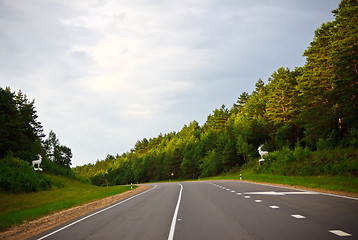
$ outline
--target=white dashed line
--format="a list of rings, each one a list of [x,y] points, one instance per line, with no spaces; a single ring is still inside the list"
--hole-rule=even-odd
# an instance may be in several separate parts
[[[290,215],[293,217],[299,219],[303,219],[307,217],[300,215],[299,215]]]
[[[236,191],[232,190],[231,193],[234,193]]]
[[[273,205],[272,206],[268,206],[273,209],[278,209],[280,207]]]
[[[243,196],[248,199],[252,197],[249,196]]]
[[[256,203],[261,203],[263,201],[261,200],[255,200]]]
[[[236,193],[236,195],[242,195],[242,193]]]
[[[332,230],[328,231],[339,236],[343,236],[341,237],[346,236],[352,236],[352,235],[343,231],[339,230]]]

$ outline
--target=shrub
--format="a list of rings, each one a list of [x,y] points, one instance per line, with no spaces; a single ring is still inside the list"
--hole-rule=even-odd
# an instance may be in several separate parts
[[[71,168],[65,167],[57,163],[50,160],[46,157],[43,157],[41,165],[46,172],[47,174],[51,174],[59,176],[63,176],[71,179],[75,179],[75,175],[72,170]]]
[[[46,190],[51,188],[53,183],[51,179],[47,177],[43,174],[35,171],[29,163],[17,158],[10,156],[8,156],[0,160],[0,190],[3,191],[15,193],[26,192],[33,192],[41,190]]]

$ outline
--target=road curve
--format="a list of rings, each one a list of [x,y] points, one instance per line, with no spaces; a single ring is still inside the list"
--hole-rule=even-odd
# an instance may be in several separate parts
[[[121,201],[109,207],[54,228],[30,239],[163,239],[173,239],[177,240],[186,239],[339,239],[346,237],[353,239],[358,239],[358,199],[352,198],[344,198],[311,192],[266,185],[257,184],[240,181],[200,181],[196,182],[172,183],[157,184],[148,190],[142,193]]]

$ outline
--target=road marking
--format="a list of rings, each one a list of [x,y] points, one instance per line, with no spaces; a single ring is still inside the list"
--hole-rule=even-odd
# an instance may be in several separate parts
[[[307,191],[301,192],[303,191],[291,192],[278,192],[272,191],[268,191],[266,192],[246,192],[243,194],[256,195],[273,195],[277,196],[292,195],[303,195],[318,194],[315,192],[311,192]]]
[[[255,202],[260,203],[263,201],[261,200],[255,200]]]
[[[280,207],[273,205],[272,206],[268,206],[273,209],[278,209]]]
[[[243,196],[248,199],[248,198],[252,198],[249,196]]]
[[[228,191],[230,191],[230,189],[225,189]]]
[[[317,192],[305,191],[301,191],[297,192],[279,192],[285,195],[304,195],[308,194],[306,195],[314,194],[318,194]]]
[[[354,200],[358,200],[358,198],[356,197],[352,197],[341,195],[332,194],[320,192],[312,192],[311,190],[311,193],[323,195],[337,197],[348,199]],[[285,189],[296,190],[298,189],[288,187],[278,186],[268,184],[258,183],[244,181],[245,183],[258,185],[267,186],[282,188]]]
[[[343,231],[339,230],[331,230],[328,232],[330,232],[339,236],[352,236],[352,235]]]
[[[40,238],[39,238],[36,240],[41,240],[46,238],[69,227],[78,223],[84,220],[100,213],[110,209],[123,203],[128,201],[132,199],[148,192],[156,188],[157,186],[156,184],[154,187],[138,194],[124,200],[108,207],[98,211],[80,219],[65,226],[44,236]]]
[[[235,193],[234,189],[233,191],[232,189],[231,193]]]
[[[236,195],[242,195],[242,193],[236,193]]]
[[[175,211],[173,217],[170,230],[168,238],[168,240],[173,240],[174,236],[176,222],[179,208],[180,204],[181,198],[183,187],[183,185],[181,184],[179,184],[181,187],[179,194],[179,195]]]
[[[300,215],[299,215],[290,215],[293,217],[299,219],[303,219],[307,217]]]
[[[246,192],[243,194],[256,195],[283,195],[285,194],[275,192],[273,191],[270,191],[266,192]]]

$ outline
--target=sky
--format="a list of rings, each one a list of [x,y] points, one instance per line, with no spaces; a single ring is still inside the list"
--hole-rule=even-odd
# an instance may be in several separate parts
[[[296,68],[305,65],[303,54],[313,39],[315,30],[325,22],[335,20],[331,10],[338,8],[339,0],[122,0],[78,0],[74,1],[52,0],[0,0],[0,87],[10,86],[13,92],[22,91],[30,100],[34,99],[38,117],[47,135],[53,129],[62,145],[70,147],[73,153],[72,166],[79,166],[104,159],[108,154],[115,155],[130,151],[138,140],[153,138],[173,131],[177,132],[195,119],[201,125],[205,123],[208,115],[223,104],[230,108],[243,91],[251,93],[260,77],[264,82],[280,67]]]

